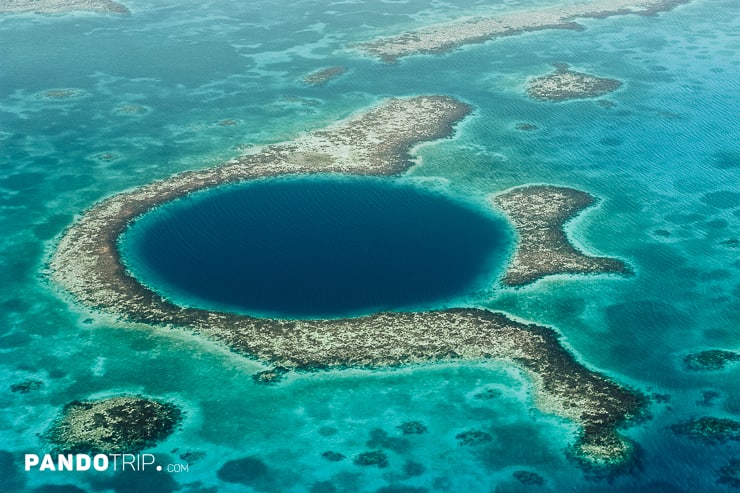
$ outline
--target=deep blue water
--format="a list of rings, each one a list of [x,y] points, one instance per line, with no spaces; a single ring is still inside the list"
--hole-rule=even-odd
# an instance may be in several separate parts
[[[508,259],[511,235],[505,220],[482,209],[408,183],[401,183],[382,178],[320,177],[270,179],[212,190],[171,203],[143,216],[131,227],[122,242],[122,254],[135,275],[167,297],[202,307],[219,307],[247,313],[292,318],[345,316],[387,310],[416,309],[453,300],[469,294],[482,283],[493,284],[499,268]]]

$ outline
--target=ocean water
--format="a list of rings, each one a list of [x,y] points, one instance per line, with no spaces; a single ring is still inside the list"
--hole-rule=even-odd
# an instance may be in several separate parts
[[[685,372],[680,361],[688,352],[712,348],[740,350],[740,262],[735,241],[740,235],[740,116],[740,18],[734,0],[696,0],[655,17],[627,16],[583,21],[586,31],[542,31],[471,46],[446,55],[410,57],[390,66],[353,52],[346,44],[489,8],[478,2],[363,1],[241,2],[168,3],[130,0],[131,17],[73,14],[54,17],[0,16],[0,432],[2,484],[9,491],[169,491],[383,492],[468,491],[726,492],[734,489],[716,482],[719,468],[740,455],[740,442],[707,445],[673,434],[669,425],[700,415],[740,419],[740,365],[716,372]],[[644,392],[670,396],[650,406],[651,418],[625,432],[639,444],[639,468],[608,480],[589,476],[564,453],[576,436],[572,424],[535,409],[527,376],[498,361],[289,375],[278,387],[257,386],[250,376],[266,367],[224,351],[182,331],[123,326],[76,305],[45,278],[43,268],[56,238],[84,210],[108,195],[186,170],[212,166],[253,145],[277,142],[328,124],[388,97],[445,93],[470,103],[475,109],[451,138],[417,147],[417,163],[404,180],[481,202],[489,195],[527,182],[572,186],[595,194],[600,203],[567,225],[570,236],[584,251],[621,257],[634,268],[634,276],[553,277],[516,291],[492,285],[471,294],[464,304],[486,307],[557,329],[564,343],[585,365]],[[187,413],[180,429],[152,451],[164,462],[181,463],[184,452],[205,453],[184,472],[171,474],[29,473],[22,470],[23,453],[44,453],[42,435],[66,402],[123,393],[148,395],[178,403]],[[530,100],[523,94],[526,78],[546,74],[559,61],[575,69],[623,81],[621,89],[603,98],[615,103],[609,109],[589,100],[555,104]],[[300,84],[304,73],[335,64],[348,67],[347,74],[319,88]],[[379,448],[389,455],[387,468],[354,466],[352,457]],[[238,464],[252,472],[248,485],[230,482],[221,470],[227,462],[247,458]],[[492,440],[476,447],[459,446],[454,436],[469,429],[488,432]],[[546,482],[538,487],[521,485],[511,474],[518,470],[537,472]],[[413,419],[427,425],[426,434],[402,436],[396,426]],[[502,12],[555,3],[509,1],[490,7]],[[29,394],[11,393],[10,385],[30,379],[44,382]],[[75,97],[49,100],[42,92],[54,89],[74,89]],[[329,449],[346,455],[344,462],[328,462],[320,456]],[[535,124],[537,131],[517,131],[519,121]],[[491,389],[494,400],[475,397]]]
[[[235,186],[220,187],[167,204],[137,220],[120,240],[120,251],[134,276],[178,304],[278,318],[317,318],[358,316],[386,311],[416,311],[465,303],[465,297],[494,283],[512,252],[512,234],[504,218],[494,216],[488,204],[466,203],[397,179],[328,176],[267,179]]]

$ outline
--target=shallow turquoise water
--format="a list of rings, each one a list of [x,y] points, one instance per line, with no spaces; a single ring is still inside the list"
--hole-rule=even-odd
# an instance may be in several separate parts
[[[517,469],[536,471],[547,481],[541,491],[729,491],[716,483],[716,471],[740,452],[737,441],[708,447],[674,435],[667,426],[692,416],[709,415],[740,418],[740,368],[710,373],[685,373],[679,361],[690,350],[740,347],[740,276],[737,249],[722,243],[739,236],[740,208],[711,194],[740,191],[738,172],[739,19],[735,2],[699,0],[655,17],[630,16],[586,21],[587,30],[538,32],[473,46],[442,57],[415,57],[387,66],[345,49],[347,43],[484,8],[476,2],[354,2],[304,1],[287,10],[283,2],[175,4],[133,1],[129,18],[76,15],[48,18],[17,16],[0,19],[0,269],[0,444],[10,455],[0,455],[0,466],[13,489],[24,491],[50,484],[130,491],[142,477],[110,478],[96,474],[27,474],[18,467],[23,453],[45,450],[38,438],[67,401],[129,392],[175,400],[188,410],[182,428],[154,452],[175,463],[183,450],[206,452],[187,472],[155,477],[157,489],[244,491],[242,486],[220,480],[216,472],[229,460],[257,456],[268,468],[259,486],[269,491],[343,491],[523,491],[511,475]],[[596,194],[601,203],[569,225],[569,232],[585,250],[624,258],[636,271],[635,277],[553,278],[521,290],[484,289],[471,295],[469,303],[501,310],[530,321],[553,325],[582,362],[642,391],[670,394],[669,403],[651,405],[652,419],[627,431],[641,445],[641,469],[610,481],[588,479],[563,453],[575,436],[569,424],[535,410],[526,377],[511,367],[493,362],[291,376],[275,388],[254,385],[250,374],[265,369],[179,332],[122,328],[71,303],[40,274],[55,237],[80,213],[105,196],[184,170],[213,165],[251,145],[280,141],[348,115],[387,97],[423,93],[450,94],[477,108],[451,139],[424,145],[409,178],[422,185],[483,200],[488,194],[526,183],[569,185]],[[551,104],[528,100],[523,93],[525,78],[548,73],[555,62],[566,62],[578,70],[620,79],[625,85],[607,98],[616,105],[606,109],[591,101]],[[375,428],[407,441],[385,443],[390,465],[384,469],[355,467],[351,457],[382,445],[368,442]],[[348,74],[322,87],[304,87],[298,82],[304,73],[327,65],[347,65]],[[459,447],[454,435],[472,428],[488,432],[494,439],[478,448]],[[400,437],[397,424],[420,419],[430,430],[424,435]],[[43,380],[42,388],[28,394],[10,393],[9,385],[28,379]],[[41,91],[66,88],[81,91],[75,99],[51,100],[38,96]],[[320,458],[323,451],[336,450],[351,458],[335,464]],[[502,393],[491,401],[474,397],[489,387]],[[514,126],[523,121],[538,125],[536,132],[518,132]],[[123,104],[141,105],[142,113],[121,113]],[[702,400],[703,390],[719,393],[708,407]],[[217,125],[226,118],[238,120],[236,126]],[[526,4],[512,2],[495,8],[518,8]]]

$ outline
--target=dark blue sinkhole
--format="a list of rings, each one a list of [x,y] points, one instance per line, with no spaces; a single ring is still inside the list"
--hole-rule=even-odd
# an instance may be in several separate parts
[[[485,206],[422,188],[407,181],[382,178],[331,176],[303,176],[266,179],[207,190],[166,204],[137,219],[123,235],[119,245],[124,263],[137,279],[176,304],[269,317],[290,318],[336,318],[386,311],[405,311],[445,307],[459,302],[492,285],[509,253],[512,235],[505,221],[488,210]]]

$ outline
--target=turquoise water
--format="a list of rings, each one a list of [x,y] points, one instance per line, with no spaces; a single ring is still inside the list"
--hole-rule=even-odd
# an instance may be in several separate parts
[[[504,220],[486,211],[491,207],[465,203],[420,187],[382,178],[313,177],[272,179],[218,189],[176,201],[138,219],[121,240],[122,256],[136,277],[176,303],[276,318],[318,318],[354,316],[388,311],[409,311],[453,305],[483,286],[492,285],[511,252],[511,234]]]
[[[119,18],[80,14],[57,17],[13,16],[0,19],[0,359],[0,395],[0,466],[11,490],[32,491],[45,485],[76,485],[85,490],[134,491],[143,478],[79,473],[24,473],[21,454],[45,451],[39,439],[66,401],[138,392],[179,403],[188,412],[181,430],[154,450],[163,461],[180,462],[183,450],[206,453],[184,473],[144,478],[159,491],[244,491],[244,486],[219,479],[218,471],[227,461],[256,456],[266,466],[257,486],[266,491],[532,491],[512,478],[513,470],[535,471],[546,479],[541,491],[732,491],[716,482],[716,471],[740,452],[738,442],[707,446],[673,435],[668,426],[691,416],[710,415],[740,419],[740,366],[709,373],[685,373],[680,362],[687,352],[709,348],[740,349],[740,264],[737,250],[725,241],[738,238],[740,210],[729,194],[739,192],[738,104],[740,63],[739,18],[734,0],[699,0],[655,17],[630,16],[584,22],[588,30],[539,32],[477,45],[440,57],[413,57],[388,66],[348,50],[345,44],[482,9],[478,2],[301,2],[288,9],[283,2],[209,2],[196,5],[131,1],[132,17]],[[337,120],[387,97],[424,93],[451,94],[476,108],[451,139],[423,145],[408,179],[423,186],[476,199],[524,183],[566,184],[595,194],[601,202],[567,227],[585,251],[622,257],[635,269],[635,277],[552,278],[522,290],[480,289],[467,301],[555,327],[583,363],[644,391],[671,395],[669,403],[651,405],[651,419],[627,432],[640,446],[640,469],[609,481],[590,479],[563,454],[575,435],[570,424],[534,409],[526,376],[506,365],[492,362],[424,366],[384,371],[349,371],[290,376],[277,387],[255,386],[250,375],[264,367],[220,350],[182,332],[122,327],[69,302],[40,275],[55,238],[84,210],[106,196],[180,171],[214,165],[250,146],[280,141]],[[554,105],[525,98],[525,78],[550,72],[555,61],[569,63],[574,69],[621,80],[624,86],[605,98],[616,104],[608,109],[587,100]],[[332,64],[349,67],[347,74],[321,87],[302,87],[301,75]],[[390,460],[386,469],[354,466],[352,456],[382,447]],[[454,435],[473,428],[491,434],[493,440],[477,447],[459,447]],[[395,426],[414,419],[425,423],[428,433],[402,437]],[[29,394],[10,393],[10,385],[30,378],[44,383]],[[38,94],[49,89],[76,89],[77,97],[53,101]],[[327,462],[320,455],[330,449],[348,456],[344,462]],[[506,2],[494,7],[503,11],[546,2]],[[378,443],[376,428],[405,441]],[[492,401],[474,397],[489,388],[502,392]],[[517,131],[517,122],[535,123],[536,131]],[[140,105],[139,113],[121,111],[122,105]],[[702,392],[719,393],[707,406]],[[218,125],[229,118],[239,125]]]

